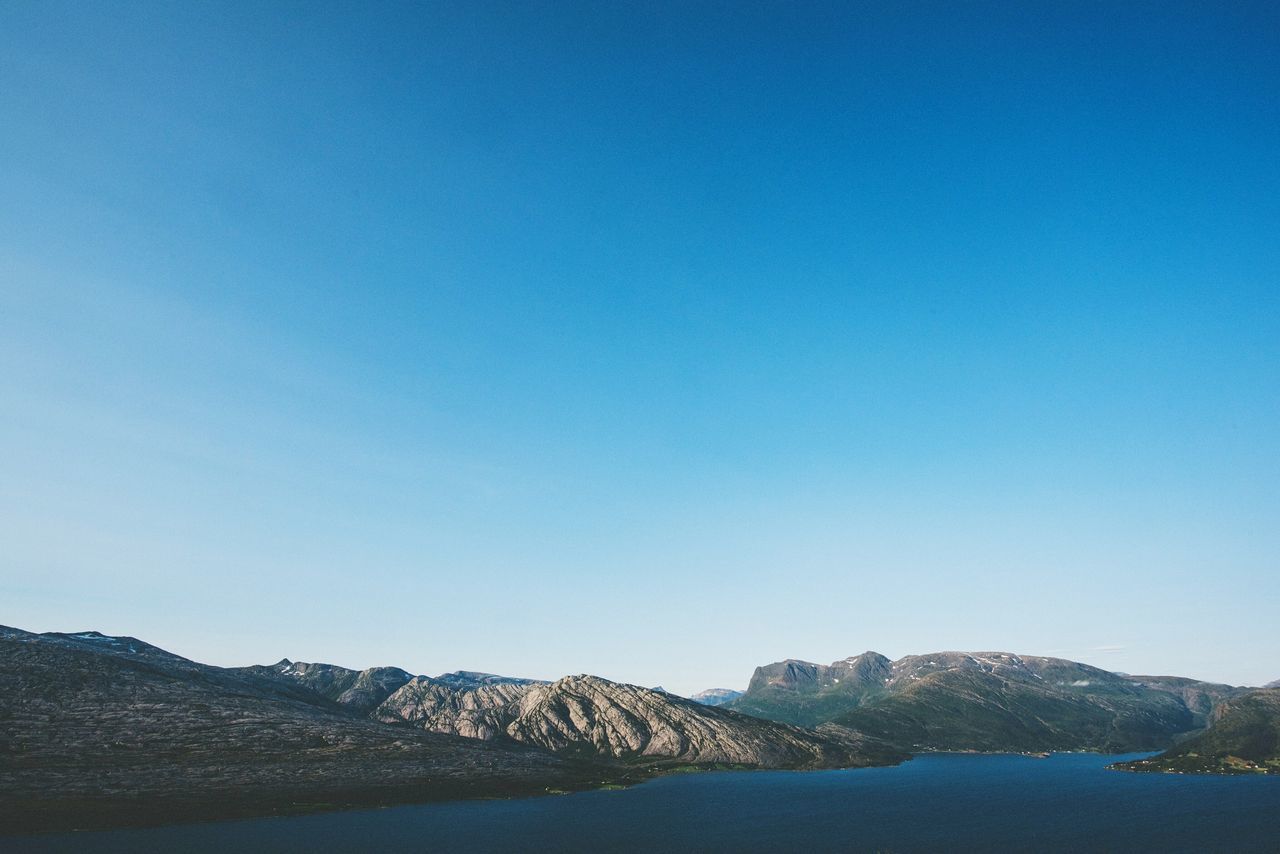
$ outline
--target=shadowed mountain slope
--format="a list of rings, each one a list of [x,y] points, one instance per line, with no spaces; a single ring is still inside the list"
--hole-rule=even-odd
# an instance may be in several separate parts
[[[1194,773],[1257,773],[1280,774],[1280,688],[1254,690],[1224,701],[1215,711],[1208,730],[1183,741],[1159,756],[1114,766],[1125,770]]]
[[[239,672],[292,684],[311,691],[346,708],[359,715],[367,715],[396,690],[408,682],[413,677],[405,671],[394,667],[379,667],[358,671],[331,664],[296,662],[284,659],[275,665],[265,666],[259,665],[234,669]]]
[[[824,665],[791,659],[759,667],[755,671],[744,694],[725,705],[743,713],[803,726],[811,727],[831,720],[868,699],[881,693],[891,674],[889,658],[874,652],[866,652],[861,655]]]

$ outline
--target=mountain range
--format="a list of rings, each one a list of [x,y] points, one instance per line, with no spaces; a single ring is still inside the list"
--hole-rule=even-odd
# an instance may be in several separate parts
[[[1176,677],[1128,676],[1061,659],[992,652],[941,652],[892,660],[878,653],[868,652],[825,665],[789,659],[757,668],[745,693],[725,707],[758,716],[810,727],[831,722],[872,735],[905,750],[1016,751],[1090,750],[1120,752],[1164,748],[1183,735],[1204,728],[1213,707],[1244,689]]]
[[[844,768],[897,763],[920,751],[1169,750],[1131,770],[1279,772],[1280,690],[1247,689],[1177,677],[1129,676],[1059,659],[1001,653],[944,652],[892,660],[871,651],[826,665],[789,659],[756,668],[745,692],[715,688],[690,698],[583,674],[548,682],[467,670],[426,677],[391,666],[363,670],[283,659],[274,664],[229,668],[200,664],[136,639],[89,632],[40,634],[0,627],[0,831],[137,824],[475,796],[509,796],[628,784],[659,773],[687,768]]]
[[[816,732],[706,706],[661,692],[583,675],[547,683],[466,672],[426,678],[388,667],[357,671],[332,665],[283,660],[274,665],[222,668],[194,662],[133,638],[88,632],[38,634],[0,626],[0,832],[95,827],[255,815],[445,798],[534,794],[633,782],[678,767],[820,768],[896,763],[908,757],[902,752],[837,726]]]
[[[1180,742],[1157,757],[1114,765],[1122,770],[1185,773],[1214,773],[1223,774],[1280,773],[1280,687],[1267,687],[1241,694],[1226,700],[1214,709],[1210,725],[1206,730]]]

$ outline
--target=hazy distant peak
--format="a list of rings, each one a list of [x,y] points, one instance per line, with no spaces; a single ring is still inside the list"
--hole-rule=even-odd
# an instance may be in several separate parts
[[[731,702],[743,695],[743,691],[724,688],[711,688],[693,694],[690,699],[707,706],[719,706]]]

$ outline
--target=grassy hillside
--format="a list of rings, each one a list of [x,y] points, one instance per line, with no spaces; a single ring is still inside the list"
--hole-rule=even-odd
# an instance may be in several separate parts
[[[1204,727],[1216,705],[1242,689],[1174,677],[1129,676],[1062,659],[993,652],[939,652],[891,661],[872,652],[824,666],[791,659],[757,668],[746,693],[730,705],[737,711],[806,726],[830,722],[855,729],[907,750],[961,750],[1038,752],[1060,750],[1132,751],[1166,748],[1180,737]]]
[[[1224,702],[1218,709],[1210,726],[1206,731],[1184,741],[1157,757],[1115,766],[1125,770],[1194,773],[1259,773],[1280,774],[1280,688],[1257,690]]]

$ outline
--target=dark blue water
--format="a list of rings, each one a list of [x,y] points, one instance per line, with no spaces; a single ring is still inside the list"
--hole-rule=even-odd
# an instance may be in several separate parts
[[[0,840],[0,846],[35,852],[160,852],[553,851],[1038,851],[1280,851],[1280,778],[1143,775],[1106,771],[1103,766],[1120,757],[1062,753],[1043,760],[1016,756],[936,755],[921,757],[899,767],[827,772],[732,772],[671,776],[625,790],[516,800],[458,802],[308,816],[202,824],[144,830],[73,834]]]

